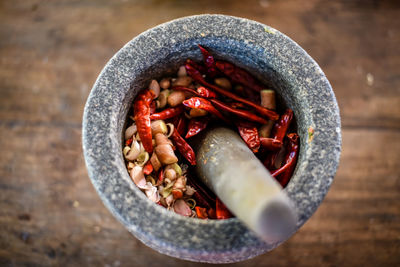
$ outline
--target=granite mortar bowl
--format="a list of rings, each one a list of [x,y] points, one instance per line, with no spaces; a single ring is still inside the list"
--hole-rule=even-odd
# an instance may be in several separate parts
[[[185,217],[169,211],[151,202],[135,185],[130,178],[126,169],[122,153],[122,138],[128,111],[135,96],[140,90],[146,87],[151,79],[157,79],[175,71],[188,58],[202,60],[197,44],[203,45],[219,58],[233,62],[237,65],[246,69],[266,84],[273,86],[286,105],[293,109],[301,141],[298,163],[293,176],[285,190],[296,206],[298,217],[296,230],[300,228],[319,206],[330,186],[338,165],[341,145],[340,118],[337,103],[330,84],[321,69],[307,53],[293,41],[275,29],[251,20],[223,15],[198,15],[174,20],[146,31],[127,43],[106,65],[97,79],[86,103],[83,120],[83,147],[86,164],[91,181],[105,205],[120,222],[137,238],[145,244],[161,253],[182,259],[193,261],[215,263],[229,263],[249,259],[274,248],[286,240],[274,243],[262,242],[236,218],[225,220],[203,220]],[[313,135],[309,134],[310,129],[314,130]]]

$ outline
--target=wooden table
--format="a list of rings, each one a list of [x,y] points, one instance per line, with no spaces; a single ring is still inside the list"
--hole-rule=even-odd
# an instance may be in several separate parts
[[[239,0],[167,1],[56,1],[20,0],[0,2],[0,265],[121,266],[179,266],[198,265],[162,255],[145,246],[128,233],[120,223],[115,220],[101,202],[88,179],[81,150],[81,121],[84,104],[97,75],[110,57],[129,40],[141,32],[160,23],[182,16],[203,13],[222,13],[250,18],[272,26],[285,33],[302,46],[320,65],[331,82],[338,100],[342,115],[343,150],[339,170],[326,199],[312,218],[287,242],[271,252],[234,266],[400,266],[400,31],[400,5],[398,1],[349,0],[333,1],[314,0],[308,1]]]

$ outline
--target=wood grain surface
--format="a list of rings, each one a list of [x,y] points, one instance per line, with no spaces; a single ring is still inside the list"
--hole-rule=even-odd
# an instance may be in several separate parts
[[[141,32],[160,23],[183,16],[202,13],[220,13],[250,18],[279,29],[301,45],[322,67],[333,87],[340,106],[343,126],[343,150],[339,169],[327,197],[316,213],[290,240],[271,252],[232,266],[400,266],[400,17],[400,5],[399,1],[359,0],[324,1],[220,0],[185,1],[181,0],[124,1],[46,1],[30,0],[1,1],[0,8],[0,266],[203,266],[159,254],[147,247],[128,233],[120,223],[115,220],[101,202],[87,176],[81,149],[81,121],[83,108],[91,87],[103,66],[114,53],[128,41]]]

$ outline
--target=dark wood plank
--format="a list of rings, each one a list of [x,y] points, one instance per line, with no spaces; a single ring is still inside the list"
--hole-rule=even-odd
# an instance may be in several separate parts
[[[400,56],[398,48],[400,44],[400,4],[396,1],[351,0],[327,1],[320,0],[302,1],[226,1],[180,1],[43,1],[29,0],[25,1],[0,1],[0,149],[0,265],[31,265],[184,266],[190,263],[162,255],[146,247],[128,233],[103,206],[88,179],[82,156],[80,136],[83,107],[91,87],[101,69],[110,57],[125,43],[144,30],[174,18],[199,13],[221,13],[251,18],[275,27],[299,43],[321,66],[331,81],[341,109],[343,125],[343,151],[340,168],[325,201],[306,225],[286,243],[269,253],[235,266],[393,266],[400,265],[400,168],[398,163],[400,159]]]

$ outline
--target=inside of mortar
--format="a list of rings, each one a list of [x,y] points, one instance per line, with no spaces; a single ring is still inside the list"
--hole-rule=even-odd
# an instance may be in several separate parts
[[[277,72],[271,64],[263,56],[264,50],[246,43],[228,39],[203,39],[193,40],[160,50],[156,57],[143,64],[143,68],[132,79],[131,87],[124,99],[119,115],[119,119],[118,123],[121,142],[121,146],[119,150],[122,152],[124,141],[124,134],[129,116],[132,115],[132,104],[134,99],[138,92],[146,88],[152,79],[160,80],[161,78],[175,76],[179,66],[183,65],[185,60],[189,58],[197,62],[202,61],[202,56],[197,46],[199,44],[205,47],[218,59],[230,62],[246,70],[254,76],[267,87],[275,90],[277,98],[277,113],[282,114],[286,108],[291,108],[294,113],[294,118],[291,128],[300,135],[300,149],[296,168],[286,188],[296,183],[295,179],[299,164],[304,160],[305,154],[304,152],[307,146],[307,127],[297,127],[304,125],[309,125],[305,107],[307,103],[300,95],[296,95],[296,84],[291,84],[289,80],[285,78],[285,74]],[[141,191],[133,184],[135,188],[134,190]],[[148,198],[147,201],[151,202]]]

